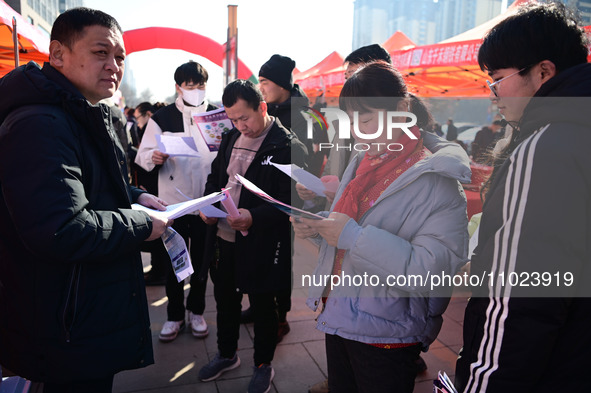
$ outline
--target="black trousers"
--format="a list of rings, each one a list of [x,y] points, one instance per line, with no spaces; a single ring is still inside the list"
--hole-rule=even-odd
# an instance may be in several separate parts
[[[420,345],[395,349],[385,349],[376,347],[363,343],[346,339],[336,335],[326,334],[325,344],[327,356],[329,389],[331,393],[357,393],[412,393],[414,388],[414,381],[417,373],[416,362],[420,352]]]
[[[236,283],[236,264],[240,262],[240,256],[235,253],[235,244],[218,238],[219,252],[219,259],[217,264],[212,265],[210,272],[214,287],[214,296],[216,301],[217,317],[217,337],[218,349],[222,357],[232,358],[236,352],[239,336],[242,294],[239,290]],[[248,294],[254,321],[254,362],[255,366],[265,363],[269,363],[273,360],[277,337],[278,321],[275,298],[275,293],[254,293]]]
[[[101,379],[82,381],[59,383],[44,383],[43,393],[111,393],[113,383],[114,375]]]
[[[198,280],[199,270],[203,262],[204,246],[205,248],[206,225],[200,217],[193,215],[187,215],[174,220],[173,227],[184,239],[188,247],[194,272],[190,278],[190,289],[186,301],[186,309],[198,315],[202,315],[205,308],[205,296],[207,280]],[[167,260],[167,274],[165,288],[166,294],[168,298],[167,313],[169,321],[181,321],[185,319],[184,282],[178,282],[173,269],[169,257]]]

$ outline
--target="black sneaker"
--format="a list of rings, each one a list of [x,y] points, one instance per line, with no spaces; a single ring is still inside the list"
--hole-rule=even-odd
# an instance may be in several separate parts
[[[220,357],[219,351],[212,360],[207,364],[200,369],[198,376],[199,380],[206,382],[214,380],[221,376],[225,372],[237,368],[240,364],[240,359],[236,353],[232,359]]]
[[[274,371],[270,364],[262,364],[258,367],[254,367],[254,372],[248,387],[247,393],[265,393],[269,392],[274,375]]]

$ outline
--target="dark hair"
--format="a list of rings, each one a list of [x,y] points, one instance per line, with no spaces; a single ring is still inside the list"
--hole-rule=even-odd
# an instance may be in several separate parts
[[[80,37],[86,27],[98,25],[113,30],[117,30],[121,33],[124,33],[115,18],[101,11],[83,7],[76,7],[68,10],[58,16],[52,27],[50,39],[58,41],[67,47],[71,49],[73,45]]]
[[[345,63],[350,63],[354,64],[367,63],[373,61],[381,60],[391,64],[391,58],[388,52],[383,47],[378,44],[372,44],[357,49],[349,54],[344,60]]]
[[[167,106],[168,105],[164,102],[155,102],[157,103],[153,104],[154,110],[157,111],[157,110]]]
[[[255,84],[248,80],[239,79],[230,83],[225,87],[222,98],[223,107],[231,107],[237,103],[238,99],[242,99],[246,101],[248,106],[254,110],[258,110],[260,103],[264,100],[261,92]]]
[[[576,14],[562,3],[551,3],[549,4],[528,4],[520,8],[518,12],[500,22],[487,33],[478,53],[478,61],[481,69],[489,72],[505,68],[528,68],[520,74],[525,75],[531,66],[548,59],[554,63],[558,73],[577,64],[586,63],[588,53],[586,36],[584,30],[579,26]]]
[[[419,98],[409,92],[400,73],[392,65],[382,61],[376,61],[366,64],[361,68],[350,78],[346,80],[339,97],[339,106],[341,110],[365,112],[374,109],[379,109],[396,111],[398,103],[402,98],[410,98],[410,111],[417,116],[417,125],[421,128],[428,127],[434,120],[425,105]]]
[[[198,63],[194,61],[190,61],[183,64],[177,68],[175,72],[174,77],[176,84],[180,86],[184,82],[188,83],[191,82],[196,84],[200,84],[208,82],[208,73],[205,68]]]
[[[146,115],[148,111],[153,113],[154,114],[156,110],[153,105],[149,102],[143,102],[139,104],[138,104],[135,109],[137,111],[143,116],[145,116]]]
[[[515,15],[511,16],[497,24],[485,37],[482,45],[479,50],[478,61],[482,70],[492,71],[504,68],[528,68],[519,74],[525,75],[531,66],[543,60],[549,60],[553,62],[558,73],[570,67],[587,62],[588,51],[586,34],[580,26],[578,17],[575,12],[561,3],[553,2],[545,4],[528,4],[522,7]],[[488,194],[501,166],[525,137],[518,129],[514,129],[508,144],[497,156],[491,157],[490,163],[494,168],[492,173],[481,189],[482,200]]]

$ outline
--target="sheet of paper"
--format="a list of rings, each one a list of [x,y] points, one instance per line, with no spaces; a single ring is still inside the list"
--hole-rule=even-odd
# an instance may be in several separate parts
[[[228,213],[225,212],[213,206],[206,206],[200,209],[200,210],[204,215],[208,217],[225,218],[227,217]]]
[[[314,192],[320,196],[325,196],[324,192],[326,189],[325,185],[320,178],[306,171],[298,166],[294,164],[279,164],[271,162],[271,164],[280,170],[284,173],[303,185],[308,189]]]
[[[193,156],[198,157],[199,155],[194,139],[191,137],[185,137],[166,135],[162,135],[158,134],[155,135],[158,147],[160,151],[167,154],[171,156]]]
[[[247,189],[264,200],[270,203],[278,209],[295,218],[303,218],[324,220],[326,218],[292,206],[278,200],[272,197],[265,192],[253,183],[247,179],[240,175],[236,174],[235,176],[238,181]]]
[[[271,162],[271,164],[280,170],[287,175],[291,177],[292,177],[292,165],[290,164],[279,164]]]
[[[303,185],[308,189],[314,192],[320,196],[325,196],[324,191],[327,189],[321,179],[314,175],[297,166],[292,164],[292,176],[295,180]]]
[[[168,227],[161,238],[168,253],[178,282],[180,282],[191,275],[194,271],[186,244],[183,238],[172,228]]]
[[[169,219],[174,219],[190,213],[192,213],[211,205],[226,198],[224,194],[220,192],[216,192],[203,197],[179,203],[166,206],[166,211],[161,211],[149,208],[138,204],[133,204],[131,209],[138,210],[142,210],[157,215],[161,215]]]

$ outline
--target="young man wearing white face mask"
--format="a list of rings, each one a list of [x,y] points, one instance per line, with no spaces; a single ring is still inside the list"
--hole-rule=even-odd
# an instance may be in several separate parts
[[[198,62],[190,61],[178,67],[174,74],[175,86],[178,96],[174,103],[157,111],[149,120],[137,154],[135,162],[149,172],[159,167],[158,186],[158,194],[160,198],[172,204],[203,196],[205,184],[216,152],[210,152],[197,126],[193,121],[191,114],[209,111],[217,108],[208,103],[205,97],[208,73]],[[185,240],[190,249],[190,253],[195,273],[191,277],[191,286],[185,308],[183,284],[178,282],[170,264],[167,265],[166,294],[168,298],[167,313],[167,320],[164,324],[159,337],[162,342],[171,342],[185,327],[185,312],[189,311],[188,322],[194,337],[205,337],[208,333],[207,325],[202,315],[205,307],[205,299],[206,281],[200,281],[197,276],[202,263],[206,228],[202,220],[197,215],[187,215],[176,219],[173,227]],[[166,135],[182,137],[193,137],[200,157],[176,156],[171,157],[157,149],[156,135]]]

